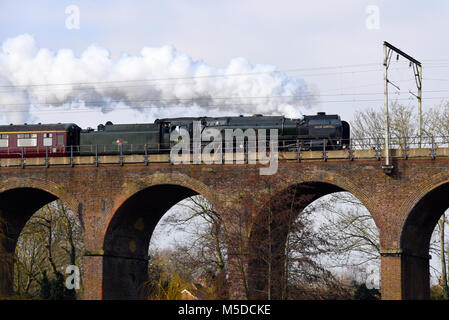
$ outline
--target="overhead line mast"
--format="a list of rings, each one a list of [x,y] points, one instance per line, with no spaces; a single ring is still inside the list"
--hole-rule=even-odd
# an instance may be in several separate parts
[[[397,61],[400,55],[409,61],[409,67],[413,66],[414,75],[419,94],[416,95],[410,91],[408,91],[418,99],[418,145],[421,149],[422,125],[422,66],[420,62],[396,47],[385,41],[383,44],[384,52],[384,63],[383,61],[384,69],[384,89],[385,129],[385,164],[383,168],[386,173],[391,173],[393,166],[390,162],[390,129],[388,105],[388,85],[389,83],[399,89],[399,88],[388,80],[388,70],[393,52],[397,53]]]

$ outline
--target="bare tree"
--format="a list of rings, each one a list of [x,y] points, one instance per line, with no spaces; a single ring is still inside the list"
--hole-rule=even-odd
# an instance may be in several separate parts
[[[81,227],[72,212],[59,200],[45,206],[33,215],[25,225],[19,237],[16,248],[15,255],[15,289],[18,294],[33,297],[38,295],[43,273],[53,274],[54,277],[64,278],[65,268],[69,265],[75,265],[79,267],[82,275],[82,267],[83,233]]]
[[[447,144],[449,137],[449,102],[442,102],[440,105],[429,109],[428,111],[423,114],[424,133],[431,136],[435,136],[444,137]]]
[[[355,112],[354,119],[351,123],[351,134],[355,147],[359,147],[367,149],[374,147],[381,150],[384,146],[385,124],[383,109],[370,108],[362,111],[360,110]],[[404,149],[409,148],[408,144],[411,139],[405,139],[417,136],[417,118],[413,111],[413,107],[403,105],[395,102],[390,105],[389,115],[391,143],[391,147]]]
[[[306,193],[303,185],[299,191],[295,186],[281,192],[275,190],[273,177],[260,177],[253,181],[249,181],[240,188],[236,187],[236,192],[225,214],[227,223],[204,199],[198,198],[181,203],[179,207],[183,211],[160,221],[161,227],[172,228],[188,232],[191,240],[183,239],[182,244],[176,242],[175,249],[184,265],[188,262],[190,276],[184,274],[181,278],[193,281],[205,274],[209,274],[209,278],[217,278],[226,271],[232,273],[233,281],[238,281],[238,286],[243,289],[244,297],[251,299],[262,297],[270,299],[316,299],[350,297],[339,281],[321,260],[338,249],[330,240],[328,235],[316,229],[313,220],[317,210],[308,209],[303,210],[315,197],[313,189]],[[159,252],[153,253],[154,259],[170,252]],[[172,274],[181,274],[181,270],[172,268]],[[265,187],[265,192],[261,195],[259,191],[262,183]],[[152,289],[156,288],[157,279],[152,279]],[[165,261],[176,262],[165,257]],[[232,271],[227,267],[232,265]]]
[[[443,296],[444,300],[449,298],[449,290],[448,283],[447,270],[445,241],[445,224],[447,224],[446,216],[447,215],[443,214],[438,223],[439,229],[440,250],[441,272],[441,283],[443,291]]]
[[[222,218],[205,198],[199,196],[195,196],[181,202],[177,205],[176,214],[172,214],[162,219],[158,227],[167,230],[173,229],[179,232],[189,235],[188,239],[183,239],[182,243],[175,243],[175,250],[184,252],[184,259],[188,256],[190,266],[195,266],[195,270],[191,269],[192,274],[191,278],[201,279],[207,282],[209,286],[214,287],[216,291],[214,294],[220,297],[226,297],[226,251],[224,229]]]
[[[320,232],[326,234],[330,242],[335,243],[335,249],[332,253],[334,263],[332,267],[354,266],[369,263],[378,263],[380,258],[380,252],[379,233],[377,228],[371,215],[359,200],[355,198],[352,194],[345,192],[339,192],[318,200],[312,206],[312,210],[319,211],[325,221],[320,227]]]
[[[280,299],[307,299],[328,296],[334,298],[342,293],[340,283],[326,267],[321,262],[321,258],[335,249],[332,243],[328,242],[327,235],[316,230],[313,216],[315,211],[303,209],[316,198],[316,187],[311,185],[292,186],[284,190],[278,190],[274,187],[276,177],[260,177],[256,183],[265,187],[263,194],[251,193],[251,182],[245,184],[246,196],[242,202],[247,212],[255,212],[251,221],[249,232],[242,235],[248,243],[248,263],[250,273],[247,278],[252,277],[250,288],[255,291],[249,292],[249,298]]]

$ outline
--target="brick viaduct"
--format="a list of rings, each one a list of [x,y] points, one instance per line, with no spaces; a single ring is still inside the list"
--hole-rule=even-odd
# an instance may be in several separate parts
[[[243,232],[256,239],[257,228],[252,228],[258,212],[252,212],[250,222],[243,225],[232,212],[236,212],[236,195],[255,203],[262,203],[273,194],[280,195],[293,186],[297,187],[304,206],[323,195],[339,191],[348,191],[360,200],[370,212],[379,230],[381,247],[381,291],[383,299],[429,299],[429,247],[430,237],[439,217],[449,206],[449,165],[448,150],[441,150],[432,160],[427,149],[418,149],[407,158],[393,151],[393,163],[395,168],[391,174],[385,174],[374,154],[360,151],[356,156],[330,151],[325,161],[311,152],[302,154],[299,159],[287,154],[282,155],[277,174],[262,178],[259,174],[259,164],[172,165],[163,161],[164,155],[155,155],[146,166],[138,156],[127,156],[119,162],[118,157],[101,157],[97,166],[87,157],[75,158],[71,166],[67,158],[52,158],[49,166],[42,163],[42,159],[26,159],[26,166],[21,169],[17,159],[0,159],[0,214],[3,222],[0,231],[0,295],[12,293],[13,259],[16,242],[22,228],[31,215],[44,205],[58,198],[65,202],[77,216],[84,230],[85,257],[84,286],[84,299],[138,299],[139,285],[147,279],[147,251],[151,235],[158,221],[169,208],[184,198],[197,194],[203,195],[221,214],[231,233]],[[230,258],[228,276],[231,286],[231,298],[239,299],[245,297],[237,260]],[[264,298],[254,292],[264,284],[249,281],[249,298]],[[251,263],[244,259],[247,276],[251,279]],[[270,181],[270,194],[262,181]],[[228,248],[229,256],[233,257],[232,248]]]

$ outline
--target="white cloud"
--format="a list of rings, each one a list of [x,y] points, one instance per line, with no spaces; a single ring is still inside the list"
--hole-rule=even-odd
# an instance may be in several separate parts
[[[111,59],[108,50],[97,45],[90,46],[77,57],[71,49],[61,49],[55,53],[47,49],[38,48],[33,37],[29,35],[21,35],[4,41],[0,55],[0,76],[11,85],[9,99],[2,98],[1,103],[13,111],[15,104],[20,117],[12,113],[6,113],[6,120],[26,119],[28,107],[33,103],[35,111],[37,106],[51,104],[55,109],[79,103],[90,108],[101,108],[105,111],[126,107],[148,112],[148,107],[161,113],[163,109],[177,110],[177,114],[190,115],[194,112],[209,115],[211,111],[231,114],[244,113],[282,114],[288,112],[287,117],[300,117],[299,106],[307,106],[311,101],[306,84],[302,79],[291,78],[280,72],[272,65],[252,64],[246,59],[242,57],[232,59],[225,68],[216,68],[177,50],[173,46],[151,47],[144,47],[138,55],[123,55],[117,60]]]

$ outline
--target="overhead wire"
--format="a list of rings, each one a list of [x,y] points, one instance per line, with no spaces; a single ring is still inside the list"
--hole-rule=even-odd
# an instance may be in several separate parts
[[[321,67],[306,67],[298,68],[273,70],[242,73],[228,73],[205,75],[181,76],[163,77],[144,79],[111,80],[105,81],[79,82],[53,83],[28,84],[26,85],[0,85],[0,88],[22,88],[54,86],[65,86],[88,85],[95,85],[119,83],[140,82],[151,82],[179,80],[191,80],[207,78],[235,77],[248,76],[252,76],[264,74],[281,73],[288,73],[304,71],[324,70],[331,69],[342,69],[363,67],[370,66],[377,66],[381,69],[358,70],[342,71],[330,73],[312,74],[305,74],[301,76],[316,76],[337,75],[343,73],[359,73],[383,71],[382,66],[379,62],[373,63],[356,64],[348,65],[325,66]],[[428,66],[428,68],[438,68],[441,64],[449,66],[449,59],[428,59],[423,61],[439,64],[436,66]],[[441,61],[448,61],[442,63]],[[400,69],[407,69],[404,67]],[[392,68],[393,71],[396,68]]]
[[[137,80],[121,80],[90,82],[58,83],[47,83],[23,85],[0,85],[0,88],[26,89],[37,88],[42,91],[51,90],[89,90],[114,88],[114,89],[149,86],[155,87],[165,85],[177,85],[180,83],[162,84],[157,82],[177,81],[184,80],[195,81],[199,79],[205,79],[225,77],[230,77],[253,76],[264,74],[283,73],[288,73],[304,71],[317,71],[335,69],[341,69],[338,72],[301,74],[301,77],[316,77],[333,75],[352,74],[371,72],[381,72],[382,68],[379,63],[368,63],[364,64],[300,68],[281,70],[275,70],[259,72],[225,74],[205,75],[143,79]],[[87,105],[92,104],[90,108],[73,110],[73,112],[88,112],[93,108],[101,106],[105,109],[104,105],[108,103],[122,103],[127,104],[150,103],[170,103],[179,108],[179,103],[187,104],[191,101],[198,102],[202,100],[223,100],[227,102],[234,99],[265,99],[263,100],[289,98],[294,99],[347,96],[360,96],[379,95],[384,94],[381,92],[356,92],[356,93],[320,94],[308,94],[306,97],[302,96],[270,96],[248,97],[209,97],[204,99],[191,97],[183,98],[161,99],[162,98],[135,100],[132,99],[128,100],[121,99],[117,100],[109,99],[88,101],[77,98],[76,101],[70,101],[62,102],[58,101],[50,102],[39,102],[39,99],[30,103],[19,103],[1,104],[1,106],[11,107],[12,106],[26,106],[35,104],[52,108],[52,110],[36,110],[33,112],[72,112],[72,110],[63,110],[53,107],[56,105],[66,105],[72,103]],[[321,103],[358,102],[372,102],[383,101],[383,99],[363,99],[341,100],[324,100],[318,99],[317,101]],[[444,63],[443,67],[449,67],[449,59],[439,59],[434,60],[423,60],[435,64],[427,67],[439,68]],[[374,86],[379,83],[342,88],[330,89],[323,91],[327,92]],[[92,85],[110,85],[96,88],[89,87],[55,88],[53,87],[74,86],[90,86]],[[351,68],[368,67],[379,66],[379,69],[345,70]],[[146,106],[131,107],[131,109],[140,108],[161,108],[161,106],[155,105]],[[427,93],[448,92],[449,90],[428,90],[422,92]],[[232,104],[243,105],[256,105],[256,103],[242,103],[238,101],[233,101]],[[449,97],[424,97],[423,100],[436,99],[448,99]],[[449,81],[449,79],[440,79],[424,78],[424,80],[439,81]],[[1,112],[29,112],[26,110],[4,110]],[[199,104],[200,107],[205,107],[222,106],[224,105]],[[392,69],[401,70],[407,67],[397,67]],[[137,83],[133,85],[124,85],[116,86],[119,84],[127,84],[130,83]],[[140,82],[151,82],[149,83],[137,84]],[[0,91],[0,94],[10,91]],[[120,107],[114,107],[115,110]],[[123,109],[129,110],[129,107]],[[402,100],[410,100],[405,98]]]
[[[67,113],[90,112],[98,112],[97,108],[101,106],[102,112],[109,111],[131,110],[169,108],[180,108],[187,107],[188,104],[179,105],[175,104],[161,106],[155,105],[136,106],[131,108],[129,106],[123,107],[111,107],[113,108],[104,107],[104,102],[97,102],[98,105],[83,109],[77,108],[65,109],[61,109],[55,110],[54,107],[50,110],[32,110],[36,113]],[[382,102],[385,100],[378,98],[380,99],[356,99],[334,100],[319,100],[318,103],[350,103],[373,102]],[[259,104],[253,103],[231,102],[233,103],[225,103],[197,105],[198,107],[205,108],[235,106],[255,106]],[[427,97],[422,100],[434,100],[436,99],[440,100],[449,99],[449,96],[440,96],[438,97]],[[3,113],[29,112],[29,110],[2,110]],[[397,98],[391,100],[398,101],[406,101],[415,100],[410,97],[408,98]],[[129,103],[145,103],[144,99],[139,101],[133,101]]]

